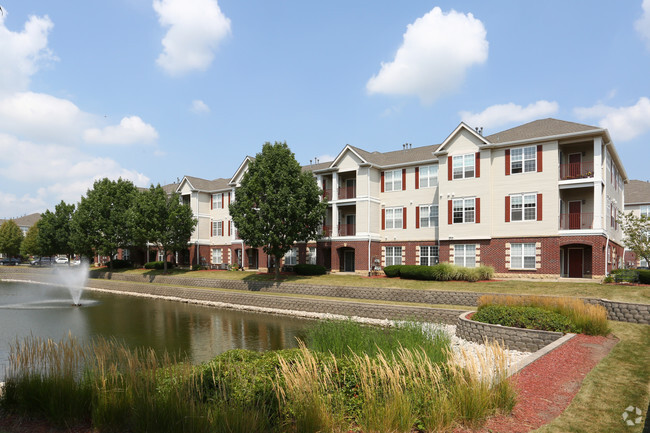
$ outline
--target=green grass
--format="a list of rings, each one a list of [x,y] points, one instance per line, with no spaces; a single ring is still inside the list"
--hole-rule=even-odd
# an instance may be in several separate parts
[[[350,287],[371,287],[421,289],[447,291],[461,291],[485,293],[520,294],[602,298],[617,301],[650,304],[650,285],[638,286],[607,284],[602,284],[595,282],[567,282],[545,281],[501,280],[471,283],[456,281],[447,282],[431,281],[403,280],[392,278],[370,278],[354,275],[340,275],[335,273],[330,275],[311,276],[283,275],[282,282],[330,285]],[[169,275],[178,276],[190,276],[194,278],[229,279],[251,281],[273,281],[273,274],[258,274],[254,272],[173,270]],[[162,271],[149,271],[141,269],[120,271],[120,273],[131,274],[162,275]]]
[[[550,423],[535,431],[539,433],[568,432],[582,433],[597,432],[620,432],[641,433],[644,425],[629,427],[622,422],[622,413],[629,405],[639,407],[643,412],[644,422],[650,398],[650,326],[616,322],[611,322],[612,333],[621,340],[604,359],[586,376],[578,393],[564,413]]]

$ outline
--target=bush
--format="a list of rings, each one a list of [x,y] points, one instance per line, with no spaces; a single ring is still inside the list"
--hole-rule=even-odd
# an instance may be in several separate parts
[[[149,262],[144,265],[144,268],[147,269],[163,270],[164,268],[164,262],[162,261],[155,261],[153,262]],[[172,262],[167,262],[167,269],[171,269],[174,265]]]
[[[399,277],[400,275],[400,270],[402,266],[403,265],[390,265],[392,266],[387,266],[383,269],[386,276],[390,278]]]
[[[294,266],[293,267],[294,271],[299,275],[325,275],[327,271],[325,267],[320,265],[308,264],[299,264]]]
[[[132,262],[130,260],[126,260],[114,259],[106,264],[106,266],[110,269],[112,265],[112,269],[121,269],[132,268],[133,266]]]
[[[650,270],[639,269],[638,271],[639,275],[639,283],[644,284],[650,284]]]
[[[491,305],[481,307],[472,317],[473,320],[485,323],[498,324],[503,326],[559,332],[577,332],[570,319],[560,314],[537,307],[519,306]]]

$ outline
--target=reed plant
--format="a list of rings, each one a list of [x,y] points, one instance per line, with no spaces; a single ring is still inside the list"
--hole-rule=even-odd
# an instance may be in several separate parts
[[[609,332],[609,328],[606,309],[601,305],[589,304],[578,298],[568,297],[534,296],[532,295],[482,295],[478,301],[478,308],[488,305],[521,306],[540,308],[560,314],[568,318],[573,325],[576,332],[591,335],[607,335]]]

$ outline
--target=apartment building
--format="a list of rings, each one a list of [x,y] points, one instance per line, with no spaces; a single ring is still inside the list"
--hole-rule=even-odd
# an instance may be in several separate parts
[[[650,218],[650,182],[637,180],[630,180],[625,191],[625,197],[624,210],[626,213],[631,212],[637,216],[643,215]],[[637,257],[634,252],[627,250],[625,252],[625,266],[628,268],[647,267],[650,265],[643,258]]]
[[[622,231],[615,219],[617,212],[623,209],[626,174],[607,129],[553,119],[543,119],[487,136],[462,123],[440,144],[413,148],[407,144],[392,152],[372,152],[348,145],[330,162],[302,167],[314,174],[328,201],[328,208],[321,239],[296,246],[285,256],[283,266],[299,263],[319,263],[334,271],[365,273],[393,264],[430,265],[441,261],[466,266],[490,265],[502,276],[595,278],[623,265]],[[205,262],[217,266],[236,263],[246,268],[264,270],[275,264],[259,249],[248,248],[238,237],[227,209],[252,158],[246,157],[231,179],[206,180],[185,176],[176,190],[192,208],[199,221],[189,253],[191,263]]]

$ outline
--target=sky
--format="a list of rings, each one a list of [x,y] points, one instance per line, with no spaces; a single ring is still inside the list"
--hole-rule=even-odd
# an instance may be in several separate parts
[[[286,141],[301,164],[332,159],[348,144],[379,152],[401,149],[404,142],[416,147],[441,143],[462,120],[473,127],[483,126],[484,136],[537,119],[550,117],[608,128],[630,179],[650,180],[650,0],[606,1],[595,0],[503,1],[406,1],[373,0],[316,2],[292,0],[90,0],[0,0],[0,218],[9,218],[52,209],[58,202],[77,203],[96,179],[121,177],[141,186],[172,183],[186,175],[210,179],[231,177],[247,155],[255,156],[265,142]]]

